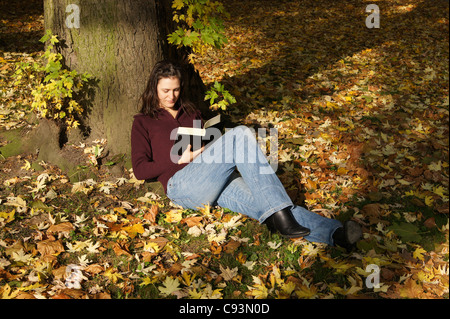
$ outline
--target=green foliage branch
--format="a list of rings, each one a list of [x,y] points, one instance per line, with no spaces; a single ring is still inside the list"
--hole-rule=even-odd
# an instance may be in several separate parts
[[[195,54],[202,54],[209,48],[221,49],[228,41],[224,33],[225,29],[221,16],[228,15],[220,1],[202,0],[175,0],[172,2],[173,14],[173,19],[178,25],[176,30],[168,36],[168,42],[179,47],[184,47],[193,51],[189,56],[189,61],[193,64]],[[236,99],[229,91],[225,90],[224,85],[215,80],[214,85],[206,92],[205,100],[210,100],[210,108],[213,110],[221,109],[226,110],[229,105],[236,103]]]
[[[194,53],[199,53],[209,47],[222,48],[225,43],[227,43],[227,39],[224,33],[225,29],[220,15],[227,14],[222,3],[218,1],[204,0],[174,0],[172,4],[173,11],[173,19],[178,25],[177,29],[168,36],[169,43],[179,46],[191,47]]]
[[[71,128],[78,127],[80,124],[79,120],[85,110],[80,103],[83,92],[87,90],[88,83],[92,78],[91,74],[85,73],[81,74],[74,70],[68,70],[63,64],[63,56],[55,50],[55,46],[59,43],[57,36],[52,34],[48,29],[40,41],[47,44],[46,49],[40,58],[32,63],[24,62],[17,62],[14,76],[16,81],[14,85],[23,85],[29,87],[31,92],[29,92],[33,98],[31,106],[31,110],[37,113],[38,117],[52,119]]]
[[[213,109],[219,109],[226,110],[229,105],[236,103],[236,99],[235,98],[229,91],[225,90],[224,85],[216,81],[215,81],[214,85],[207,91],[205,96],[205,100],[210,100],[210,108]]]

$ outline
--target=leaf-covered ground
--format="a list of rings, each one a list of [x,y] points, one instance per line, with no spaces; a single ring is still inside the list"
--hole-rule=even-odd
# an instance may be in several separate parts
[[[133,177],[132,171],[123,171],[122,177],[109,173],[114,160],[94,167],[92,156],[95,147],[104,147],[105,141],[93,141],[85,145],[73,145],[74,150],[87,158],[84,170],[91,171],[92,178],[77,183],[48,163],[36,163],[35,153],[1,159],[0,174],[0,298],[382,298],[448,298],[448,181],[449,175],[448,104],[449,13],[447,1],[394,0],[384,1],[300,1],[224,1],[231,16],[226,20],[228,43],[221,51],[210,50],[194,59],[205,84],[222,81],[239,102],[227,111],[235,122],[254,127],[278,128],[279,141],[277,173],[295,202],[325,216],[342,220],[354,219],[364,227],[364,237],[355,251],[348,253],[338,248],[297,240],[287,240],[269,233],[265,227],[242,215],[215,207],[205,207],[195,211],[180,209]],[[43,50],[38,41],[43,32],[42,6],[18,7],[19,1],[12,2],[0,11],[0,128],[2,133],[30,125],[28,88],[15,86],[11,76],[16,62],[35,59]],[[365,27],[366,5],[377,2],[381,13],[381,29],[369,29]],[[373,270],[372,264],[379,268],[379,285],[374,287]],[[9,143],[3,138],[0,147]]]

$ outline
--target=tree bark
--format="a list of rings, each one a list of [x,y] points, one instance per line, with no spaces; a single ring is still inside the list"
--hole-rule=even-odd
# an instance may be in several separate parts
[[[107,138],[107,149],[114,154],[130,154],[130,135],[133,116],[139,109],[138,103],[154,64],[163,59],[180,60],[184,59],[177,50],[167,43],[167,36],[173,29],[171,6],[172,0],[44,0],[44,13],[45,29],[50,29],[62,42],[61,52],[68,68],[92,74],[97,81],[93,96],[86,108],[85,134],[92,138]],[[200,103],[199,107],[204,109],[201,96],[204,91],[203,82],[191,66],[189,73],[190,82],[196,89],[191,92],[191,99],[195,102]],[[75,3],[79,9],[79,28],[73,26],[70,19],[76,12],[67,6]]]

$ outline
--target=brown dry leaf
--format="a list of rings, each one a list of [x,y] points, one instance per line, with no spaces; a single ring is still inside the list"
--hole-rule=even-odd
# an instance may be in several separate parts
[[[72,299],[71,297],[63,293],[61,293],[56,295],[55,295],[51,298],[54,299]]]
[[[198,254],[194,254],[196,253],[193,254],[186,257],[185,256],[185,260],[190,260],[195,259],[200,257],[200,255]]]
[[[147,208],[147,212],[144,215],[144,219],[145,219],[152,223],[155,223],[156,219],[156,217],[159,211],[159,207],[156,205],[152,205],[152,207],[151,208]]]
[[[73,289],[68,288],[61,290],[61,294],[66,295],[72,298],[77,299],[81,299],[85,294],[86,293],[81,290],[77,289]],[[68,299],[66,298],[60,298],[63,299]]]
[[[66,266],[62,266],[60,267],[52,270],[52,273],[55,279],[59,279],[60,280],[64,279],[65,274],[66,270]]]
[[[394,278],[395,274],[395,272],[387,268],[382,268],[381,271],[381,275],[385,282],[386,281],[390,281]]]
[[[223,246],[223,250],[224,252],[232,254],[240,245],[240,242],[236,241],[232,239],[228,243]]]
[[[132,257],[131,254],[127,251],[121,248],[121,246],[117,243],[112,243],[113,249],[117,256],[125,255],[129,257]]]
[[[371,203],[373,204],[368,204],[363,207],[362,210],[363,215],[368,218],[371,224],[375,224],[379,222],[380,221],[381,213],[381,205],[376,203]]]
[[[104,271],[104,269],[101,265],[97,264],[92,264],[88,266],[84,269],[84,271],[89,273],[93,275],[100,273]]]
[[[160,251],[165,246],[169,240],[163,237],[159,237],[149,240],[149,242],[152,242],[157,244]]]
[[[319,162],[319,164],[318,162],[320,168],[324,169],[327,168],[328,165],[324,159],[322,158]]]
[[[203,217],[199,216],[195,216],[193,217],[188,217],[181,220],[182,223],[186,223],[186,224],[188,227],[199,226],[201,225],[201,220],[202,222]]]
[[[94,297],[93,299],[111,299],[111,295],[105,292],[99,292],[101,293],[97,293]]]
[[[421,176],[423,173],[423,169],[420,167],[412,167],[407,169],[409,170],[408,171],[411,176],[416,177]]]
[[[156,253],[152,253],[147,251],[145,251],[141,253],[143,262],[150,262],[153,257],[157,255]]]
[[[48,234],[60,233],[64,235],[65,234],[69,234],[73,229],[74,231],[74,226],[69,222],[65,222],[59,224],[53,225],[48,228],[47,233]]]
[[[19,292],[17,296],[16,295],[15,299],[35,299],[37,298],[33,295],[29,293],[25,292]]]
[[[424,289],[421,285],[416,283],[416,281],[410,278],[408,278],[405,282],[403,286],[398,287],[398,291],[400,296],[404,298],[420,298],[420,296],[424,293]]]
[[[214,255],[219,255],[221,254],[223,249],[222,246],[220,246],[217,242],[213,241],[212,240],[210,247],[211,253]]]
[[[170,275],[175,276],[182,270],[183,266],[179,263],[174,263],[170,268],[168,272],[169,272]]]
[[[431,217],[426,220],[425,219],[424,226],[430,229],[436,227],[435,217]]]
[[[37,249],[41,254],[42,256],[58,254],[65,251],[65,250],[60,240],[56,241],[48,240],[44,240],[42,241],[37,243]]]
[[[312,179],[307,179],[305,185],[305,187],[309,190],[313,190],[317,189],[317,184],[316,182],[311,180]]]
[[[46,255],[41,258],[41,261],[45,262],[53,266],[58,262],[57,259],[58,258],[54,255]]]
[[[122,228],[124,224],[120,223],[106,222],[106,226],[108,227],[109,231],[114,232],[120,231]]]
[[[311,256],[306,256],[306,258],[303,257],[305,256],[300,256],[298,259],[298,263],[301,268],[302,269],[309,268],[315,261],[315,259],[310,257],[313,257]]]

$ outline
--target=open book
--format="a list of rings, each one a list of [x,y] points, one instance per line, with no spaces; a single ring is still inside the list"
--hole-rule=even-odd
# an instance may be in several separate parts
[[[221,121],[220,114],[204,122],[203,128],[198,127],[180,127],[177,129],[175,142],[172,148],[172,153],[180,155],[184,152],[189,144],[191,144],[191,151],[194,151],[200,148],[206,144],[213,141],[217,138],[221,136],[221,130],[219,129],[219,125]]]

